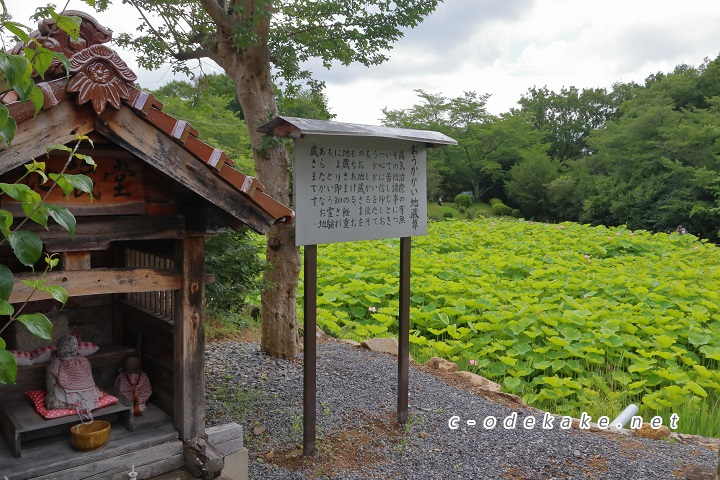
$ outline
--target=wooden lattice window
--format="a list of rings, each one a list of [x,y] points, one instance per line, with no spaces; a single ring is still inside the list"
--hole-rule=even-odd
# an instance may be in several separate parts
[[[173,315],[173,290],[162,291],[131,293],[126,294],[126,300],[130,303],[167,321],[172,321]],[[135,268],[150,268],[162,270],[175,268],[174,260],[155,253],[151,253],[126,247],[125,252],[125,266]]]

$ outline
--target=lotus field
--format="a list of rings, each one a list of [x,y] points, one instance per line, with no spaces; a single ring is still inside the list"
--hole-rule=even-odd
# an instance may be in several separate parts
[[[577,415],[585,411],[596,419],[601,415],[614,416],[630,403],[636,403],[646,419],[659,414],[667,425],[671,412],[679,414],[678,430],[716,436],[717,421],[712,417],[720,396],[720,249],[691,235],[655,234],[623,228],[591,227],[571,223],[549,224],[522,221],[482,219],[477,221],[430,223],[428,236],[413,238],[410,337],[412,355],[419,362],[438,355],[501,384],[504,391],[520,395],[529,404],[555,413]],[[397,335],[399,240],[384,240],[318,246],[318,325],[334,336],[357,339]]]

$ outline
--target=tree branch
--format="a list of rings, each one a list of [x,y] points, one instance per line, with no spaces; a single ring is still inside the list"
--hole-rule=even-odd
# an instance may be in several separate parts
[[[145,13],[136,2],[135,0],[127,0],[138,12],[148,27],[152,32],[155,37],[162,43],[170,56],[174,57],[175,53],[169,44],[165,40],[162,35],[158,32],[149,20],[145,14]]]
[[[226,10],[215,0],[198,0],[210,17],[218,26],[228,32],[232,32],[236,24],[232,20],[232,18]]]
[[[198,60],[204,58],[212,58],[212,50],[210,47],[193,50],[185,51],[174,53],[172,55],[174,58],[180,61],[193,60]]]

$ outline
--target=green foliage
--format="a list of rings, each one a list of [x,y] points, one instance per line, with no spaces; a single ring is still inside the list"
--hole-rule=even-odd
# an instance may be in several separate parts
[[[513,209],[511,213],[511,215],[515,218],[522,218],[522,214],[521,210],[517,209]]]
[[[445,211],[444,213],[443,211],[443,218],[445,219],[449,219],[454,217],[454,216],[453,212],[449,211]]]
[[[497,198],[491,198],[488,202],[488,204],[492,207],[494,204],[499,203],[503,203],[501,199]]]
[[[592,152],[587,140],[591,132],[601,127],[607,122],[619,116],[619,108],[623,101],[630,97],[637,85],[615,84],[611,93],[602,88],[584,89],[580,91],[575,87],[563,87],[559,93],[543,88],[532,87],[518,102],[522,111],[530,115],[534,127],[543,133],[548,146],[547,155],[558,160],[576,160]]]
[[[720,56],[697,67],[680,65],[673,72],[652,74],[644,84],[615,84],[612,91],[564,89],[559,93],[533,88],[519,103],[532,120],[533,126],[543,132],[551,146],[548,152],[556,161],[551,162],[528,158],[507,179],[505,193],[529,216],[577,221],[591,224],[620,225],[657,231],[672,231],[679,224],[701,237],[716,240],[720,229],[720,166],[717,149],[720,120]]]
[[[466,208],[470,206],[472,202],[472,199],[470,195],[466,194],[459,194],[455,196],[454,203],[459,206],[462,207],[466,207]]]
[[[452,192],[472,191],[477,200],[487,192],[502,189],[502,181],[508,169],[528,155],[542,154],[545,148],[542,144],[540,134],[532,128],[527,116],[520,112],[493,116],[486,111],[487,94],[480,95],[474,92],[465,92],[463,96],[451,98],[416,90],[422,102],[408,109],[393,110],[383,109],[383,124],[394,127],[435,130],[444,133],[458,141],[459,145],[428,150],[428,172],[431,182],[428,187],[430,194],[440,190]]]
[[[225,152],[235,163],[236,168],[249,175],[256,175],[249,135],[237,97],[234,85],[228,76],[223,74],[199,76],[193,83],[175,80],[152,92],[164,105],[164,111],[176,117],[190,122],[199,132],[203,141]],[[299,89],[294,96],[277,90],[279,111],[283,115],[295,116],[307,118],[329,119],[331,116],[327,110],[326,100],[322,93]]]
[[[212,19],[200,2],[189,0],[171,0],[151,1],[138,0],[131,3],[144,13],[144,18],[168,18],[173,20],[150,26],[144,22],[139,25],[137,38],[123,33],[117,37],[118,43],[137,52],[140,66],[149,70],[169,61],[175,71],[188,71],[187,61],[208,56],[222,65],[227,61],[219,57],[218,39],[224,35],[238,53],[257,47],[267,50],[266,61],[272,59],[277,78],[287,85],[311,78],[311,72],[303,68],[308,60],[317,57],[327,69],[336,61],[344,65],[358,63],[367,66],[383,63],[392,44],[403,36],[403,29],[415,27],[436,8],[438,0],[419,0],[391,3],[374,0],[321,0],[310,2],[256,0],[248,3],[236,2],[224,12],[215,11]],[[224,29],[218,36],[218,23]]]
[[[508,206],[501,202],[497,202],[492,205],[492,210],[493,214],[500,216],[507,216],[512,215],[512,208]]]
[[[244,173],[255,176],[255,169],[247,126],[240,117],[235,91],[224,88],[225,84],[218,79],[205,80],[207,76],[201,78],[193,85],[184,81],[174,81],[153,92],[164,105],[163,110],[176,117],[190,122],[198,131],[203,141],[223,151],[234,161],[237,168]]]
[[[463,214],[457,206],[453,203],[446,202],[441,206],[436,203],[428,203],[428,217],[434,221],[441,221],[444,217],[444,213],[448,212],[452,213],[453,217],[459,218],[463,216]],[[487,216],[491,214],[490,206],[481,202],[474,202],[466,209],[465,216],[470,219],[474,219],[480,216]]]
[[[0,183],[0,192],[20,203],[26,218],[16,223],[8,210],[0,210],[0,245],[7,243],[20,263],[33,269],[43,256],[42,240],[35,233],[21,229],[28,220],[47,228],[49,218],[53,219],[72,236],[75,230],[75,219],[67,208],[46,204],[43,197],[19,182],[14,184]],[[35,39],[31,39],[28,34],[29,29],[19,23],[4,21],[1,26],[16,35],[22,42],[29,43],[20,56],[0,52],[0,100],[12,90],[16,93],[19,100],[25,102],[30,101],[35,107],[35,113],[39,112],[44,100],[42,90],[35,85],[32,75],[35,74],[42,78],[53,59],[58,59],[68,72],[70,63],[63,55],[50,51]],[[51,339],[52,324],[42,313],[21,314],[23,307],[37,291],[45,292],[64,305],[68,297],[66,290],[62,287],[45,285],[44,274],[37,280],[23,281],[32,291],[17,311],[9,302],[15,282],[14,276],[9,268],[0,264],[0,314],[9,318],[0,328],[0,334],[14,321],[22,323],[33,334],[46,339]],[[67,196],[74,188],[87,193],[92,193],[92,182],[84,175],[72,175],[64,173],[68,165],[74,158],[94,166],[93,158],[76,153],[78,147],[83,141],[92,142],[87,136],[77,136],[74,149],[64,145],[48,147],[48,154],[52,149],[68,152],[68,158],[64,168],[57,174],[45,175],[45,164],[34,160],[26,166],[26,175],[38,175],[41,183],[52,182],[50,190],[59,186]],[[15,383],[17,365],[14,356],[7,351],[5,342],[0,339],[0,383]],[[57,26],[74,38],[78,39],[80,18],[56,14],[50,7],[45,10],[55,21]],[[16,122],[9,114],[7,107],[0,103],[0,136],[8,145],[12,142],[16,129]],[[45,274],[59,263],[56,257],[45,254],[44,270]]]
[[[520,207],[529,217],[536,217],[541,216],[548,211],[548,187],[560,174],[560,168],[557,162],[546,155],[538,155],[513,166],[505,183],[505,189],[509,200]]]
[[[206,270],[215,275],[215,282],[207,285],[206,292],[206,305],[211,314],[216,316],[235,317],[242,316],[242,311],[248,297],[259,292],[263,287],[262,274],[266,267],[266,263],[262,260],[262,246],[258,243],[251,240],[247,231],[237,232],[231,231],[206,240]]]
[[[25,102],[30,101],[34,106],[36,114],[41,109],[44,98],[42,91],[36,85],[31,75],[36,74],[42,78],[53,60],[58,59],[69,73],[70,67],[69,60],[62,54],[51,50],[43,46],[41,42],[29,36],[30,29],[22,24],[11,21],[2,21],[3,34],[6,29],[23,42],[29,42],[28,46],[24,47],[22,55],[14,55],[0,51],[0,98],[4,98],[8,92],[14,91],[20,101]],[[15,120],[10,116],[6,106],[0,102],[0,138],[8,144],[12,143],[17,127]],[[60,29],[64,29],[72,38],[78,38],[80,18],[56,14],[54,11],[49,11]]]
[[[692,400],[711,411],[720,394],[720,271],[711,267],[720,263],[720,249],[691,235],[652,234],[628,229],[584,226],[572,223],[551,224],[498,220],[431,223],[427,237],[413,238],[413,276],[410,341],[415,359],[439,355],[505,385],[506,390],[523,396],[529,404],[559,412],[611,415],[632,401],[640,406],[643,417],[669,411],[674,402]],[[397,334],[398,255],[396,239],[326,245],[319,256],[318,324],[336,335],[356,339]]]
[[[290,88],[284,92],[276,88],[276,95],[279,115],[324,120],[330,120],[336,116],[329,112],[327,98],[323,92],[324,84],[311,82],[311,88],[307,89]]]

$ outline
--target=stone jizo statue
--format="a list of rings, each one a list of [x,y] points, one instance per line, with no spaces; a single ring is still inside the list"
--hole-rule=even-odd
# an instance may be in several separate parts
[[[73,335],[65,335],[58,340],[57,348],[51,357],[46,372],[46,381],[47,393],[45,399],[45,408],[50,410],[61,409],[76,409],[82,418],[87,417],[91,418],[89,414],[91,410],[98,407],[101,396],[101,392],[95,385],[89,361],[78,353],[78,341]]]

